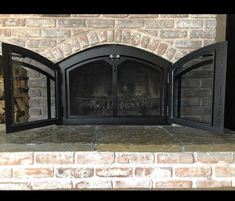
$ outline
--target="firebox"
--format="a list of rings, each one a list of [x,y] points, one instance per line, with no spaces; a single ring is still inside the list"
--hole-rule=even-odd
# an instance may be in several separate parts
[[[95,125],[99,124],[120,125],[164,125],[174,123],[223,133],[224,123],[224,109],[226,70],[227,42],[223,42],[207,46],[190,53],[179,60],[174,64],[167,60],[152,53],[130,46],[114,44],[103,45],[90,48],[73,55],[57,63],[52,62],[46,58],[32,51],[14,45],[2,43],[3,59],[4,83],[6,114],[6,133],[10,132],[54,124],[60,124]]]

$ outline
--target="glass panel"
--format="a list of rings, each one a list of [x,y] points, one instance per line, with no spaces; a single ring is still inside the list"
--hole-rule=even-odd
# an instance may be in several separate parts
[[[56,111],[55,96],[55,81],[51,80],[50,81],[50,92],[51,98],[50,96],[51,100],[51,118],[56,118]]]
[[[49,118],[48,113],[48,104],[47,81],[47,77],[54,78],[54,72],[50,69],[41,63],[27,57],[21,58],[20,55],[13,54],[12,68],[13,82],[12,80],[13,88],[13,123],[17,124],[18,123],[24,123],[31,122],[39,120],[44,120]],[[54,80],[51,80],[51,93],[54,99],[55,93]],[[55,104],[52,99],[52,105],[51,107],[55,108]],[[55,111],[53,116],[51,117],[55,117]],[[42,73],[45,71],[46,75]]]
[[[20,54],[12,53],[12,58],[15,62],[20,64],[23,65],[21,64],[26,64],[26,65],[28,64],[38,68],[39,69],[40,69],[46,72],[52,76],[54,77],[54,71],[52,70],[47,66],[46,66],[43,64],[35,60],[28,57],[24,56]]]
[[[122,63],[118,67],[118,116],[150,116],[161,115],[162,109],[161,110],[162,103],[161,105],[162,99],[161,101],[162,77],[161,72],[145,64],[135,61],[128,60]]]
[[[214,52],[210,52],[194,59],[188,62],[183,64],[182,66],[177,68],[174,72],[174,76],[173,113],[173,117],[179,118],[196,121],[209,124],[212,124],[212,117],[213,87],[214,65],[213,61],[214,59]]]
[[[69,71],[70,103],[70,115],[77,115],[98,116],[113,116],[112,99],[112,66],[104,61],[95,61],[78,67],[73,70]]]

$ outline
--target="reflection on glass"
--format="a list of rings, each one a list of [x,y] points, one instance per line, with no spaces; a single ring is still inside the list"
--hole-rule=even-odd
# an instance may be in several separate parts
[[[51,80],[50,81],[50,92],[51,98],[50,96],[51,100],[51,118],[55,118],[56,116],[56,111],[55,96],[55,81]]]
[[[95,61],[81,66],[70,71],[69,74],[70,99],[70,115],[78,115],[99,116],[113,116],[112,95],[112,66],[104,61]]]
[[[150,116],[161,115],[161,84],[162,80],[161,79],[161,74],[160,72],[145,64],[139,62],[133,61],[125,61],[118,66],[118,116]]]
[[[54,77],[54,72],[50,69],[39,62],[36,61],[27,57],[21,57],[21,55],[13,54],[12,68],[12,72],[13,82],[12,80],[13,88],[13,115],[12,113],[14,123],[23,123],[32,122],[37,120],[41,120],[48,119],[48,110],[47,75],[51,78]],[[51,79],[51,94],[55,95],[54,83]],[[46,70],[46,76],[39,70]],[[54,104],[50,107],[55,108],[55,104],[54,101],[50,101]]]
[[[188,62],[184,64],[178,68],[174,71],[174,87],[173,98],[174,102],[173,103],[173,117],[179,118],[201,122],[203,123],[212,124],[212,110],[213,90],[213,86],[214,62],[213,64],[214,57],[214,53],[210,52]]]

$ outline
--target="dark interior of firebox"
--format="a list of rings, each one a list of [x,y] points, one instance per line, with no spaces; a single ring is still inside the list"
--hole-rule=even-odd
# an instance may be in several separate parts
[[[120,64],[117,68],[117,85],[113,86],[112,78],[113,74],[112,66],[104,61],[100,61],[90,62],[70,71],[69,77],[70,99],[70,115],[105,116],[156,116],[162,114],[162,87],[161,72],[146,65],[139,62],[128,60]],[[116,90],[112,89],[116,86]],[[118,101],[114,101],[115,98]]]

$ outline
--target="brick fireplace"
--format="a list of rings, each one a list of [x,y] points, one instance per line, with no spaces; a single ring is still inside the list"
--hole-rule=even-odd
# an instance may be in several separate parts
[[[54,62],[58,62],[71,55],[91,47],[108,44],[121,44],[142,49],[164,58],[173,63],[183,56],[194,50],[221,40],[220,37],[222,31],[216,30],[216,24],[220,23],[220,15],[202,15],[188,14],[156,15],[152,14],[140,15],[131,15],[121,14],[117,15],[81,14],[73,14],[69,15],[1,15],[1,33],[0,37],[1,41],[21,46],[32,50],[39,53]],[[45,116],[46,112],[41,103],[45,100],[45,91],[41,87],[46,83],[40,80],[39,73],[32,73],[28,76],[30,79],[28,83],[33,88],[28,92],[33,96],[36,94],[41,94],[41,98],[34,99],[27,103],[31,105],[31,112],[27,111],[30,115],[25,115],[21,112],[24,107],[27,110],[22,100],[18,99],[18,112],[23,118],[38,119],[38,116]],[[34,85],[39,86],[39,90],[33,90]],[[27,102],[27,97],[23,100]],[[4,111],[0,112],[4,115]]]
[[[63,124],[77,124],[78,120],[64,115],[70,112],[70,116],[83,115],[106,115],[115,114],[138,116],[149,116],[162,113],[164,125],[168,123],[166,114],[168,110],[166,103],[167,91],[164,86],[159,87],[162,83],[167,85],[167,76],[152,69],[148,70],[138,63],[130,63],[136,60],[135,55],[104,54],[109,62],[101,63],[105,60],[95,60],[100,71],[93,76],[94,68],[86,64],[78,68],[74,68],[73,58],[77,58],[84,62],[90,59],[94,59],[97,55],[90,58],[85,57],[101,48],[120,47],[133,49],[136,54],[143,51],[144,58],[153,57],[152,63],[159,59],[164,63],[165,70],[184,56],[202,47],[224,40],[218,27],[221,16],[212,14],[203,15],[189,14],[155,14],[136,15],[132,14],[81,14],[59,15],[0,15],[0,40],[4,43],[9,43],[41,54],[45,59],[33,55],[31,60],[20,53],[9,48],[13,53],[15,69],[14,78],[20,77],[14,82],[17,86],[14,93],[17,97],[15,103],[14,118],[17,123],[32,122],[39,120],[45,120],[50,116],[50,124],[62,122],[55,117],[59,113],[64,117],[62,120]],[[2,169],[0,171],[0,178],[5,178],[0,183],[0,189],[86,189],[92,188],[115,189],[142,188],[146,189],[171,188],[213,188],[234,187],[234,152],[218,153],[199,152],[180,152],[176,153],[160,152],[101,152],[97,151],[77,152],[50,152],[0,153]],[[175,105],[180,105],[174,101],[171,110],[177,116],[181,116],[204,123],[209,124],[212,117],[208,114],[212,112],[213,74],[214,70],[209,62],[210,58],[218,57],[217,53],[221,52],[216,45],[216,49],[208,49],[193,61],[200,60],[206,63],[201,69],[192,72],[181,78],[181,71],[175,73],[176,81],[176,91],[182,86],[184,96],[181,100],[189,107],[182,110],[174,110]],[[57,100],[56,94],[58,89],[57,72],[50,69],[44,74],[26,66],[25,70],[20,67],[21,61],[45,69],[45,63],[60,65],[60,71],[72,67],[68,72],[64,71],[59,79],[62,86],[60,93],[61,97],[65,97],[66,82],[70,84],[69,100]],[[131,67],[125,72],[120,70],[117,74],[123,79],[115,89],[113,80],[115,68],[115,62],[125,57],[133,58],[127,61],[129,66],[134,66],[134,71]],[[120,100],[110,96],[112,89],[121,94]],[[69,102],[73,105],[84,105],[65,109],[65,103]],[[4,117],[5,109],[3,104],[0,114]],[[63,110],[57,108],[56,104],[63,105]],[[148,100],[142,98],[148,95],[148,99],[153,99],[154,103]],[[112,106],[116,102],[117,110]],[[199,90],[192,94],[194,88]],[[140,106],[143,101],[146,107]],[[162,80],[155,84],[154,80]],[[192,63],[186,63],[185,68]],[[214,131],[220,131],[218,126]],[[96,78],[97,82],[90,83]],[[91,122],[83,124],[97,124]],[[80,87],[89,85],[89,88]],[[89,98],[96,97],[95,101]],[[41,59],[42,63],[36,63]],[[75,81],[80,82],[76,86]],[[99,80],[105,81],[100,84]],[[178,91],[173,93],[179,95]],[[179,78],[184,81],[179,82]],[[133,106],[129,106],[132,102]],[[141,120],[137,124],[141,124]]]

